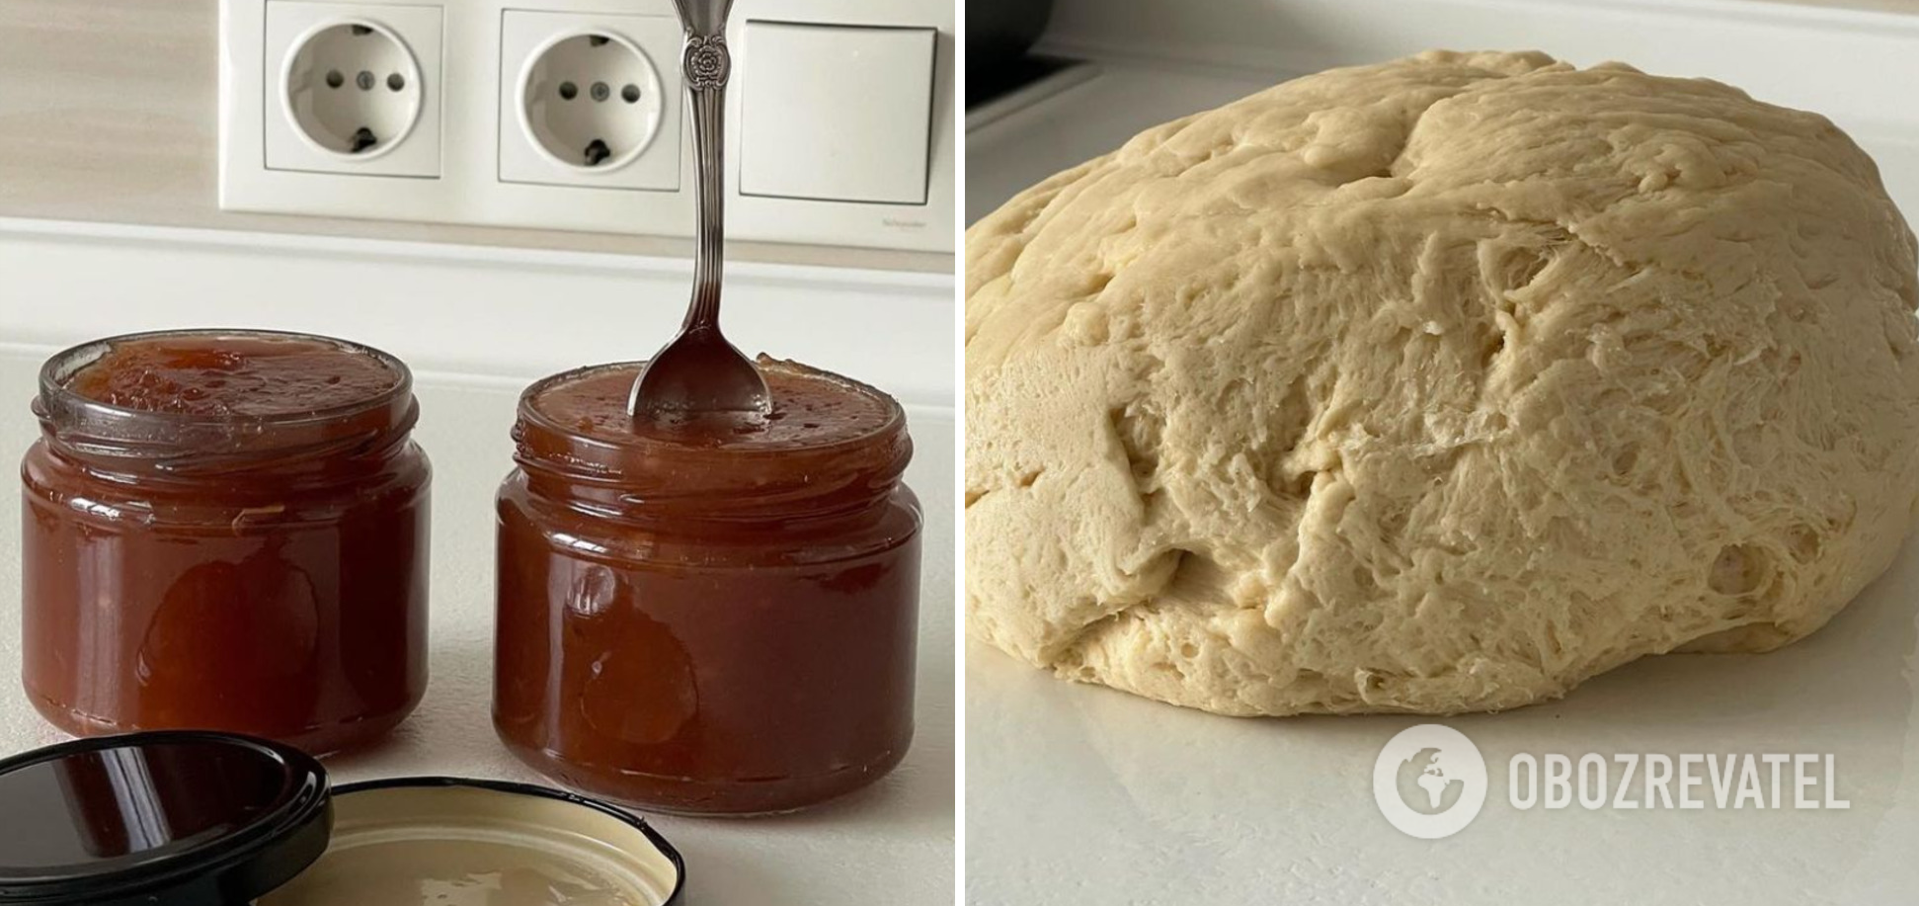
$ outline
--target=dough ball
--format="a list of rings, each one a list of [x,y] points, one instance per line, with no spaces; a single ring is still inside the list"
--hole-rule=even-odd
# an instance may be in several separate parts
[[[971,635],[1060,675],[1228,715],[1395,711],[1439,713],[1502,709],[1560,696],[1584,679],[1651,653],[1769,650],[1812,633],[1888,566],[1914,518],[1919,476],[1914,240],[1869,158],[1824,117],[1760,103],[1721,83],[1650,76],[1616,63],[1580,70],[1540,54],[1429,53],[1387,64],[1324,72],[1143,133],[1120,149],[1027,190],[967,232],[967,621]]]

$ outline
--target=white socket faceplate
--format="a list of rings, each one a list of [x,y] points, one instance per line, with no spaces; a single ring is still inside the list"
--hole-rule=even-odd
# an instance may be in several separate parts
[[[262,60],[264,166],[269,169],[397,177],[436,178],[440,173],[441,103],[438,91],[442,44],[442,10],[429,6],[368,6],[335,3],[275,2],[268,4]]]
[[[499,177],[506,182],[675,192],[680,188],[682,137],[682,84],[675,70],[659,68],[677,63],[682,31],[676,20],[663,17],[564,14],[507,10],[502,22],[501,71],[505,75],[500,91]],[[599,164],[589,164],[588,151],[597,140],[607,155]]]
[[[363,0],[317,3],[300,0],[221,0],[221,207],[228,210],[688,237],[693,231],[694,173],[678,65],[681,36],[672,0]],[[725,122],[728,238],[951,253],[957,240],[954,0],[736,0],[727,39],[737,58]],[[753,71],[746,23],[752,20],[935,31],[924,205],[743,195],[740,188],[743,103]],[[657,123],[637,154],[621,166],[575,168],[544,153],[523,122],[522,83],[534,51],[562,34],[594,29],[596,24],[625,36],[642,52],[660,87],[637,107],[659,101]],[[375,155],[341,155],[302,137],[284,102],[287,54],[303,33],[334,20],[377,22],[404,41],[419,70],[419,119],[391,149]],[[819,130],[794,141],[829,141],[836,110],[822,110]],[[548,131],[573,135],[571,124],[555,118]],[[608,83],[611,105],[627,82]],[[929,78],[923,70],[905,78]]]

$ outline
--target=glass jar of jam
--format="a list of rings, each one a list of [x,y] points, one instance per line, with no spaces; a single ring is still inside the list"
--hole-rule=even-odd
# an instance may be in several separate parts
[[[901,408],[882,392],[827,373],[761,358],[761,367],[776,405],[765,421],[709,416],[676,426],[640,424],[625,412],[639,363],[592,367],[547,378],[524,392],[515,433],[518,466],[500,490],[495,707],[496,728],[510,749],[535,768],[575,788],[649,809],[702,814],[756,814],[800,809],[872,783],[899,762],[911,740],[921,515],[917,499],[900,479],[912,451]]]
[[[43,433],[23,459],[24,681],[32,703],[54,725],[77,735],[169,728],[222,730],[281,740],[319,755],[379,738],[405,718],[425,691],[429,464],[409,435],[418,413],[407,368],[390,354],[317,336],[249,331],[177,331],[103,339],[58,354],[43,368],[35,408]]]

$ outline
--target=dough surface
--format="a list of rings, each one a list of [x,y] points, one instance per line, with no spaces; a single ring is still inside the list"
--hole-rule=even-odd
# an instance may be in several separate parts
[[[1764,652],[1814,632],[1890,564],[1919,507],[1919,376],[1914,239],[1867,156],[1823,116],[1763,104],[1724,84],[1650,76],[1616,63],[1580,70],[1540,54],[1431,54],[1317,74],[1143,133],[1118,150],[1030,188],[966,232],[966,615],[969,634],[1060,675],[1223,714],[1491,711],[1558,697],[1582,680],[1645,655],[1681,650]]]

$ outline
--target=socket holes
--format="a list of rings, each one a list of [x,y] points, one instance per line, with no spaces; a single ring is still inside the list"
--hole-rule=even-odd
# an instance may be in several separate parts
[[[372,22],[337,21],[317,26],[295,41],[284,67],[283,103],[296,134],[316,149],[345,159],[364,160],[379,156],[404,141],[420,117],[419,67],[410,50],[394,33]],[[388,91],[375,91],[383,82]],[[356,90],[342,90],[350,83]]]
[[[590,89],[590,95],[594,101],[605,101],[611,97],[611,88],[605,82],[595,82]],[[570,101],[576,99],[579,93],[578,85],[570,81],[565,81],[559,85],[557,91],[562,100]],[[621,90],[621,97],[628,104],[638,103],[642,96],[641,89],[636,85],[628,83]]]
[[[658,131],[661,114],[659,77],[652,63],[634,43],[616,34],[583,31],[558,35],[533,52],[521,75],[520,124],[535,148],[551,162],[581,173],[607,173],[631,163],[644,151]],[[605,104],[617,96],[626,103]]]

